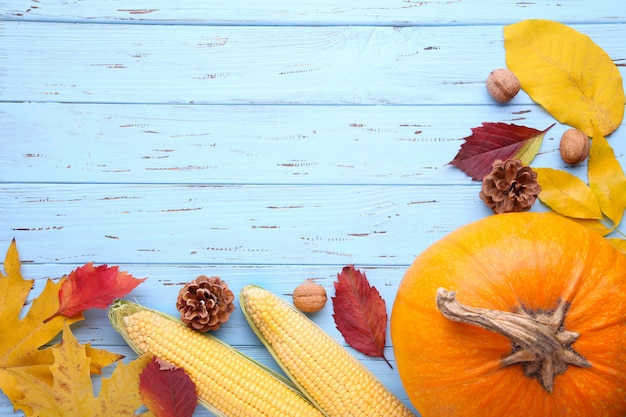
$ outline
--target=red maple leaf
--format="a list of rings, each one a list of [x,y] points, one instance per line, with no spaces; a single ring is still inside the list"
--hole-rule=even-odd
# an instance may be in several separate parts
[[[386,338],[387,315],[385,302],[375,287],[370,286],[365,274],[356,269],[351,264],[342,269],[341,273],[337,275],[337,280],[334,284],[336,294],[332,298],[334,315],[333,315],[337,328],[350,346],[369,356],[382,357],[392,367],[384,355],[384,350]]]
[[[181,367],[179,368],[153,357],[152,361],[150,361],[140,375],[139,391],[144,405],[157,417],[192,417],[198,401],[195,385]]]
[[[98,308],[105,309],[117,298],[123,297],[146,279],[137,279],[125,272],[120,272],[118,266],[110,267],[103,265],[94,267],[93,263],[88,263],[73,271],[63,279],[59,293],[59,309],[55,314],[44,321],[46,322],[57,316],[73,317],[90,308]]]
[[[466,138],[455,158],[449,163],[463,170],[463,171],[477,181],[482,181],[483,177],[491,172],[493,163],[497,159],[504,160],[512,158],[519,158],[524,165],[529,165],[539,149],[544,135],[554,124],[543,131],[523,126],[498,122],[500,123],[482,123],[482,127],[472,128],[472,135]]]

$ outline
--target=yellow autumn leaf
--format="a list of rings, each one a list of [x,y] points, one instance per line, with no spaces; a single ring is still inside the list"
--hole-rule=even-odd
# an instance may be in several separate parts
[[[68,324],[63,330],[62,342],[50,348],[54,357],[54,362],[50,367],[53,381],[49,384],[27,372],[17,369],[11,371],[16,381],[17,387],[25,396],[18,401],[25,409],[31,409],[34,416],[58,417],[110,417],[137,416],[136,411],[143,403],[139,394],[139,376],[149,359],[146,355],[126,365],[119,361],[111,377],[103,380],[99,396],[95,398],[90,373],[90,359],[87,355],[85,345],[81,345],[72,333]],[[142,414],[143,417],[154,416],[149,412]]]
[[[530,19],[504,27],[504,42],[507,67],[519,78],[523,90],[560,122],[577,128],[589,136],[593,136],[593,126],[597,125],[604,136],[608,135],[620,126],[624,115],[625,98],[621,75],[617,67],[606,52],[587,36],[566,25],[548,20]]]
[[[596,197],[590,187],[578,177],[566,171],[549,168],[533,168],[537,173],[537,181],[541,187],[541,191],[538,196],[540,200],[554,211],[565,216],[582,219],[594,219],[599,220],[603,219],[603,215]]]
[[[92,347],[90,343],[86,343],[85,346],[87,356],[90,358],[90,373],[94,375],[101,374],[102,372],[102,368],[108,366],[113,363],[119,360],[124,358],[124,355],[118,354],[105,350]]]
[[[16,401],[23,397],[16,385],[11,370],[19,369],[49,383],[52,379],[49,368],[54,359],[50,349],[41,349],[44,345],[50,342],[62,329],[65,324],[70,324],[83,319],[81,316],[69,319],[58,317],[45,323],[43,321],[58,309],[58,294],[60,283],[55,283],[51,280],[47,280],[44,288],[40,295],[34,299],[22,318],[22,312],[34,283],[32,279],[24,279],[20,270],[19,253],[14,239],[8,249],[4,263],[5,275],[0,271],[0,335],[0,388],[11,401],[16,409],[21,409]],[[89,353],[95,357],[91,369],[95,374],[100,368],[118,360],[120,356],[89,347]]]
[[[600,131],[596,128],[592,140],[588,164],[588,180],[590,187],[596,196],[602,212],[612,221],[615,227],[621,222],[626,206],[626,177],[619,162],[616,158],[612,148]]]

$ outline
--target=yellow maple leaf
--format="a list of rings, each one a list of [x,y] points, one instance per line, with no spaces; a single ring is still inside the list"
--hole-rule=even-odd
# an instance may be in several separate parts
[[[49,367],[52,375],[52,383],[48,384],[30,373],[17,369],[11,370],[18,388],[25,396],[18,401],[23,407],[33,410],[33,415],[51,417],[114,417],[137,416],[136,411],[142,404],[139,388],[139,375],[150,359],[145,355],[127,364],[119,361],[111,377],[102,380],[102,386],[98,397],[94,397],[90,368],[91,359],[87,356],[86,347],[79,343],[71,331],[69,325],[65,325],[61,342],[50,349],[54,357],[54,363]],[[154,416],[150,411],[140,415],[145,417]]]
[[[55,283],[49,279],[40,295],[34,299],[24,315],[22,313],[35,280],[25,280],[21,274],[19,256],[15,240],[13,240],[7,252],[4,263],[5,275],[0,272],[0,335],[0,388],[11,401],[16,409],[21,409],[28,414],[30,410],[22,408],[17,401],[24,396],[17,387],[12,371],[18,369],[22,372],[31,374],[48,384],[52,379],[49,368],[54,360],[51,349],[41,349],[47,344],[62,330],[64,323],[68,325],[83,319],[82,315],[72,318],[57,317],[44,323],[45,319],[49,317],[57,311],[59,305],[58,294],[62,281]],[[111,364],[121,356],[87,346],[86,349],[90,356],[95,358],[90,369],[92,373],[98,373],[102,367]]]
[[[554,21],[538,19],[530,19],[506,26],[504,30],[506,60],[507,66],[519,79],[522,87],[531,98],[542,106],[554,117],[562,123],[578,128],[590,137],[594,134],[594,125],[598,126],[602,135],[608,135],[619,127],[624,116],[625,98],[621,75],[619,70],[607,53],[587,36],[566,25]]]

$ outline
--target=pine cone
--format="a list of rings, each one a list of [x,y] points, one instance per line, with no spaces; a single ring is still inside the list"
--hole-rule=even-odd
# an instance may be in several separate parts
[[[190,327],[199,331],[204,332],[211,330],[216,330],[224,323],[228,320],[231,313],[234,309],[234,296],[227,284],[218,277],[207,277],[202,275],[184,286],[179,292],[176,305],[180,313],[181,320]]]
[[[520,212],[529,210],[536,200],[541,188],[537,181],[537,173],[528,166],[523,166],[519,159],[507,159],[506,161],[498,160],[494,161],[492,171],[483,178],[482,187],[479,196],[496,214],[510,212]]]

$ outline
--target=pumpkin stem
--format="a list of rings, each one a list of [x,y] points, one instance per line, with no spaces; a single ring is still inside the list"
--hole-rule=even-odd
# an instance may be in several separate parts
[[[578,338],[580,334],[565,329],[563,324],[570,303],[560,302],[554,311],[536,313],[526,311],[522,309],[515,313],[467,306],[460,304],[456,298],[456,293],[439,288],[437,292],[437,306],[440,312],[447,318],[453,321],[474,325],[508,337],[512,342],[513,348],[511,354],[501,360],[501,366],[507,366],[515,364],[523,364],[525,376],[537,379],[546,391],[551,393],[553,389],[555,376],[564,373],[569,364],[581,367],[591,367],[591,363],[575,351],[571,346]]]

